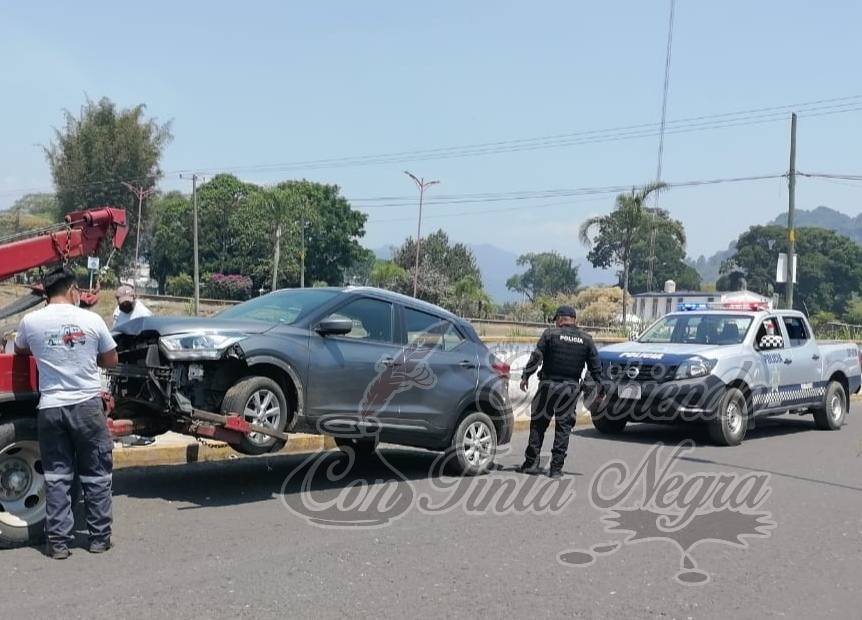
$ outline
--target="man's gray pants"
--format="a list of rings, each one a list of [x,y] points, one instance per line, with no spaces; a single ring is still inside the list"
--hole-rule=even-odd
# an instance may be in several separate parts
[[[101,398],[97,397],[75,405],[38,410],[38,431],[46,489],[46,531],[49,544],[54,548],[67,548],[73,540],[74,521],[70,491],[76,475],[80,479],[86,510],[86,520],[91,542],[105,541],[111,536],[112,512],[112,441],[107,426]]]

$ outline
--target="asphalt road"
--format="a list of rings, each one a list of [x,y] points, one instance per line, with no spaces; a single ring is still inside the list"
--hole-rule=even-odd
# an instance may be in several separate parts
[[[478,499],[453,501],[451,485],[459,480],[429,474],[434,454],[384,448],[384,461],[354,469],[341,482],[329,483],[320,469],[311,480],[312,493],[301,493],[303,476],[315,467],[301,455],[123,471],[115,474],[115,549],[99,557],[77,548],[68,561],[52,561],[34,547],[0,552],[0,618],[97,618],[338,617],[342,616],[437,617],[570,616],[592,618],[657,617],[679,618],[861,617],[862,601],[862,407],[858,406],[841,432],[816,431],[810,418],[784,417],[762,422],[741,447],[721,448],[705,445],[702,431],[647,425],[632,426],[621,439],[600,438],[591,428],[579,428],[572,438],[567,480],[554,488],[575,491],[574,497],[561,495],[560,509],[540,512],[482,510],[480,486],[464,487]],[[657,443],[675,444],[692,437],[698,445],[670,460],[668,474],[725,475],[724,481],[764,481],[768,495],[749,495],[757,512],[769,514],[776,525],[769,537],[747,538],[748,549],[708,540],[690,548],[687,566],[681,548],[668,537],[625,545],[625,534],[604,531],[602,512],[588,501],[594,475],[615,458],[635,468]],[[346,504],[360,496],[343,497],[363,480],[390,480],[367,488],[391,490],[391,511],[324,510],[299,502],[304,497],[322,501],[340,496]],[[387,525],[324,528],[309,521],[364,517],[393,517]],[[737,520],[720,501],[710,535],[753,525]],[[512,480],[518,491],[548,480],[501,471],[482,478],[483,482]],[[519,432],[503,466],[517,465],[527,436]],[[314,462],[329,465],[345,463],[336,452]],[[432,505],[449,500],[456,506],[440,513]],[[428,511],[417,508],[421,495],[432,504]],[[670,452],[662,448],[659,464],[663,467]],[[682,505],[664,502],[669,515]],[[706,581],[700,585],[684,585],[679,579]],[[396,478],[387,464],[400,471],[404,479]],[[637,492],[626,497],[638,506]]]

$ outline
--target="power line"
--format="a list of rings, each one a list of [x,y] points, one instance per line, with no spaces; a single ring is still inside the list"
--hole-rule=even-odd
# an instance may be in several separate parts
[[[659,135],[660,124],[648,123],[604,129],[588,130],[531,138],[508,140],[467,145],[348,157],[243,166],[219,167],[165,171],[164,175],[195,172],[270,172],[309,169],[355,167],[437,159],[459,158],[566,147],[644,138]],[[800,114],[815,117],[862,110],[862,94],[843,97],[815,100],[806,102],[691,117],[666,122],[666,134],[678,134],[783,121],[789,108],[796,108]],[[108,178],[71,186],[70,189],[79,189],[123,182],[146,182],[146,177],[140,179]],[[52,190],[44,188],[4,189],[0,194],[23,193]]]
[[[678,188],[695,187],[719,184],[745,182],[785,178],[787,174],[770,174],[768,175],[759,175],[696,180],[667,183],[667,189]],[[506,207],[498,209],[476,210],[427,216],[426,218],[438,218],[457,217],[513,211],[528,211],[523,205],[515,207]],[[529,210],[557,206],[568,205],[578,202],[592,202],[606,199],[604,198],[591,198],[580,200],[572,200],[529,206]],[[401,221],[413,221],[412,217],[404,218],[389,218],[368,220],[369,223],[396,222]],[[605,190],[601,193],[615,193],[619,191],[628,191],[634,187],[630,185],[619,186],[612,192]]]

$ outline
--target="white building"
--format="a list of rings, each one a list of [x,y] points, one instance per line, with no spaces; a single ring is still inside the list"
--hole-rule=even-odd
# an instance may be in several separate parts
[[[674,282],[670,280],[665,283],[665,291],[641,293],[632,296],[632,313],[640,319],[642,325],[646,326],[665,315],[678,310],[681,305],[696,306],[703,304],[721,304],[731,308],[738,307],[747,309],[753,304],[772,309],[772,299],[747,290],[727,292],[677,291]]]

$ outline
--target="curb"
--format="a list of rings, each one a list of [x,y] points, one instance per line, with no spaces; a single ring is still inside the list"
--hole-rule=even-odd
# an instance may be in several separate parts
[[[185,464],[199,462],[208,462],[258,457],[240,454],[223,442],[211,441],[204,443],[193,441],[188,443],[174,445],[143,447],[128,447],[115,448],[113,452],[114,469]],[[329,437],[300,434],[291,436],[285,448],[275,454],[290,454],[312,452],[330,449],[335,447],[334,441]]]
[[[114,469],[119,469],[168,465],[179,465],[202,462],[210,462],[258,457],[238,453],[223,442],[211,441],[203,442],[191,441],[183,444],[142,447],[119,447],[114,449],[113,454]],[[285,448],[275,454],[297,454],[330,450],[337,447],[331,436],[297,434],[291,436]],[[517,418],[514,423],[513,432],[521,432],[529,430],[530,418]],[[592,425],[589,416],[578,415],[576,427]],[[554,427],[552,421],[549,428]]]

